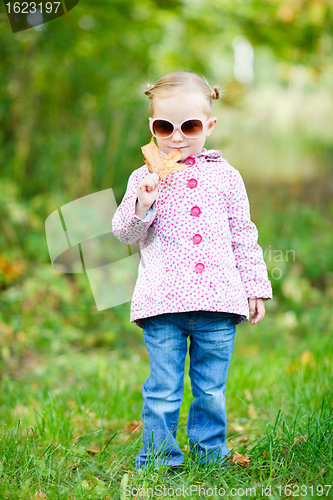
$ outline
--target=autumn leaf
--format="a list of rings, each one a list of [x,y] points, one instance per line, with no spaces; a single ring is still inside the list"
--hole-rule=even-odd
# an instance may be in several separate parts
[[[7,340],[11,341],[13,340],[14,342],[14,330],[11,325],[3,323],[0,322],[0,336],[5,338]]]
[[[244,434],[244,435],[236,437],[234,440],[235,442],[240,443],[249,441],[250,437],[250,435],[248,434]]]
[[[325,468],[321,468],[320,472],[317,473],[316,476],[317,477],[325,475]]]
[[[39,486],[37,486],[37,490],[35,494],[35,498],[42,499],[40,500],[45,499],[46,499],[46,494],[45,494],[41,491]]]
[[[131,421],[125,428],[125,432],[130,433],[135,433],[139,434],[141,430],[143,424],[142,421],[138,421],[134,420],[135,421]]]
[[[9,261],[5,255],[1,253],[0,258],[0,274],[2,274],[5,280],[9,282],[14,280],[24,272],[27,266],[27,265],[25,260],[13,261]]]
[[[94,447],[92,447],[86,448],[86,451],[91,454],[94,455],[100,453],[100,446],[98,445]]]
[[[244,393],[248,401],[252,401],[253,399],[251,392],[247,389],[245,387],[244,392]]]
[[[157,173],[160,180],[175,171],[184,170],[188,168],[188,165],[181,165],[177,163],[181,157],[180,150],[176,150],[161,158],[160,150],[154,141],[153,135],[150,143],[142,147],[141,147],[143,154],[145,158],[145,162],[147,166],[150,173]]]
[[[248,406],[248,416],[252,419],[254,419],[257,415],[257,414],[254,409],[254,406],[251,402]]]
[[[303,434],[305,435],[300,435],[300,437],[298,438],[295,437],[294,439],[294,443],[296,443],[296,445],[300,446],[305,442],[308,440],[308,434]]]
[[[188,168],[188,165],[181,165],[177,162],[181,157],[180,150],[175,150],[177,151],[172,151],[169,155],[162,157],[161,160],[162,164],[160,168],[159,173],[160,178],[163,178],[177,170],[184,170]]]
[[[241,426],[235,422],[231,422],[230,424],[230,428],[231,426],[235,431],[240,432],[244,432],[246,429],[242,426]]]
[[[159,148],[157,146],[154,141],[153,136],[150,142],[150,143],[142,147],[141,148],[143,154],[145,158],[145,162],[147,165],[150,173],[157,172],[159,168],[161,159],[160,152]]]
[[[249,467],[250,463],[250,460],[248,455],[247,454],[243,455],[239,453],[236,451],[233,456],[229,459],[228,466],[236,465],[240,467]]]

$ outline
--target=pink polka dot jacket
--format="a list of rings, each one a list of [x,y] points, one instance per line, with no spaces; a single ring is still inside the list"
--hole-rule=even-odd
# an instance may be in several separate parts
[[[229,312],[239,314],[236,324],[249,320],[248,297],[272,299],[272,291],[261,247],[257,244],[258,236],[257,228],[251,220],[247,193],[240,173],[226,161],[219,150],[207,150],[203,148],[200,154],[188,157],[185,162],[188,166],[187,170],[177,171],[160,180],[158,196],[143,220],[135,214],[138,184],[149,172],[146,164],[131,173],[126,192],[112,219],[112,232],[124,244],[139,244],[141,256],[136,283],[132,299],[130,321],[144,328],[144,318],[160,314],[202,310]]]

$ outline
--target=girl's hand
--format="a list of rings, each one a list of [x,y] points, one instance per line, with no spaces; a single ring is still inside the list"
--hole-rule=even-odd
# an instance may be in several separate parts
[[[137,190],[138,203],[139,203],[141,207],[150,207],[156,199],[158,194],[159,176],[155,173],[150,173],[143,179],[138,183]]]
[[[264,300],[263,298],[259,298],[253,299],[249,298],[251,299],[248,299],[249,305],[249,309],[250,315],[254,314],[253,315],[250,321],[252,325],[257,323],[263,319],[265,314],[265,307]]]

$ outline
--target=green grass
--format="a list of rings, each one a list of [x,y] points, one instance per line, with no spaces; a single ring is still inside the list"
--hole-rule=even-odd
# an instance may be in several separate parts
[[[237,327],[235,347],[229,372],[227,389],[228,445],[239,453],[249,455],[249,467],[230,466],[222,469],[212,466],[203,469],[189,453],[186,426],[187,414],[192,399],[188,374],[189,358],[186,359],[185,388],[177,439],[184,452],[184,465],[177,473],[162,469],[156,473],[152,469],[146,474],[136,474],[134,460],[141,447],[141,434],[127,432],[126,427],[130,422],[141,419],[141,386],[149,374],[149,364],[142,339],[136,349],[119,358],[114,351],[95,349],[88,352],[71,349],[63,355],[31,354],[29,359],[17,365],[15,375],[8,376],[3,368],[0,414],[3,424],[0,445],[0,498],[27,499],[149,498],[142,488],[156,488],[150,498],[161,498],[164,486],[169,493],[162,498],[178,498],[175,488],[192,488],[192,498],[203,498],[203,489],[225,488],[225,498],[246,498],[246,488],[253,488],[251,498],[288,498],[283,488],[287,485],[302,498],[333,498],[333,492],[324,487],[322,496],[320,486],[333,483],[333,420],[332,361],[333,349],[329,332],[311,331],[301,337],[294,331],[283,330],[274,311],[268,311],[265,320],[255,326],[247,324]],[[272,495],[265,496],[261,490],[272,486]],[[137,496],[125,495],[140,489]],[[121,482],[129,488],[121,492]],[[213,494],[205,498],[221,498]],[[296,489],[303,484],[303,490]]]
[[[141,434],[126,429],[131,422],[141,420],[142,401],[141,388],[149,373],[149,363],[142,336],[142,330],[129,323],[129,303],[98,313],[87,277],[84,273],[73,276],[57,273],[51,268],[45,237],[44,221],[53,210],[65,203],[59,194],[48,193],[23,202],[13,183],[2,179],[0,187],[0,219],[5,223],[0,237],[0,419],[0,499],[56,499],[193,498],[293,498],[333,498],[333,491],[324,486],[333,484],[333,437],[332,341],[333,325],[332,308],[333,290],[331,172],[324,177],[302,184],[292,174],[293,182],[269,187],[263,182],[246,182],[250,198],[252,218],[259,228],[259,244],[263,247],[275,298],[267,302],[265,319],[257,325],[243,324],[238,326],[227,386],[228,444],[233,451],[249,457],[249,467],[232,466],[221,469],[212,466],[203,469],[189,452],[186,426],[189,407],[192,400],[188,371],[189,358],[186,362],[184,401],[181,410],[177,440],[184,453],[184,465],[177,473],[166,470],[139,475],[135,472],[134,460],[141,447]],[[261,152],[261,165],[269,164],[273,149],[267,146],[268,155]],[[137,496],[126,496],[122,486],[137,488]],[[225,495],[213,493],[215,488],[225,488]],[[281,269],[281,277],[274,277],[273,268]],[[177,492],[180,487],[189,493],[192,484],[192,495]],[[275,162],[282,164],[278,155]]]

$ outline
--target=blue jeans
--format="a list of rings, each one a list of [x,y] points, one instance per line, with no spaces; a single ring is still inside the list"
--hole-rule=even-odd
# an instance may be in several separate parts
[[[150,375],[142,386],[143,404],[142,416],[143,424],[142,448],[135,460],[136,469],[145,468],[152,463],[154,468],[165,466],[180,466],[183,462],[184,456],[176,440],[180,409],[183,400],[185,359],[187,352],[187,337],[190,336],[190,373],[192,393],[194,398],[190,406],[187,425],[187,432],[191,453],[199,458],[202,465],[214,462],[222,463],[223,459],[230,451],[226,443],[226,432],[227,420],[224,394],[226,389],[227,375],[235,339],[237,314],[202,310],[180,313],[168,313],[145,318],[143,334],[150,361]]]

